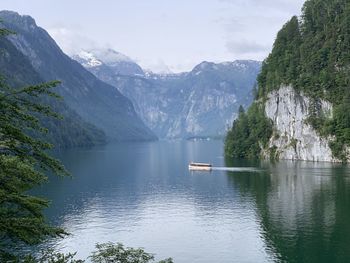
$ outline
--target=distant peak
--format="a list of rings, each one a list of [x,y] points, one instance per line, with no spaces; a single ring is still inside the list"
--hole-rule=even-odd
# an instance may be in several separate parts
[[[213,67],[211,66],[215,65],[215,63],[206,61],[201,62],[199,65],[198,63],[198,67],[200,67],[202,69],[208,68],[209,67]]]
[[[14,16],[22,16],[17,12],[9,10],[1,10],[0,13],[1,15]]]
[[[201,73],[202,71],[206,71],[214,69],[216,69],[217,65],[215,63],[206,61],[204,61],[200,63],[193,68],[192,72],[196,74],[197,75]]]
[[[29,30],[37,27],[35,20],[30,16],[26,15],[21,15],[18,13],[14,11],[7,10],[4,10],[0,11],[0,19],[5,23],[10,23],[18,26],[24,29]]]
[[[144,72],[142,68],[135,62],[129,58],[129,57],[110,48],[106,49],[98,48],[94,48],[96,49],[83,50],[76,54],[71,57],[77,61],[81,64],[86,68],[91,68],[91,69],[102,66],[107,67],[111,70],[116,74],[125,75],[130,75],[143,76]]]
[[[99,60],[103,62],[105,64],[113,66],[113,64],[119,63],[122,62],[135,62],[127,56],[110,48],[105,49],[101,48],[97,48],[89,51],[91,53]]]
[[[209,71],[215,71],[222,70],[220,71],[231,70],[237,70],[244,71],[250,68],[258,68],[261,66],[261,62],[252,60],[237,60],[233,61],[229,61],[217,63],[212,62],[204,61],[195,66],[191,72],[196,75],[200,75],[202,72]]]
[[[83,50],[76,55],[72,57],[80,62],[83,66],[88,68],[93,67],[99,66],[103,64],[100,60],[99,60],[90,52]]]
[[[244,69],[250,67],[255,67],[253,66],[259,67],[261,66],[261,62],[260,61],[250,60],[237,60],[233,61],[226,61],[219,64],[228,67],[232,67]]]

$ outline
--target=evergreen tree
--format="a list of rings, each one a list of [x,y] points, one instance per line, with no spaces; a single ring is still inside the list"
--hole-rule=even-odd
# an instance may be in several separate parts
[[[227,157],[238,158],[247,158],[256,159],[260,157],[261,147],[266,147],[269,139],[272,134],[272,124],[266,117],[262,107],[258,103],[254,103],[245,114],[244,110],[242,106],[239,109],[239,114],[238,118],[234,122],[232,128],[228,133],[226,137],[225,144],[225,153]]]
[[[50,90],[60,83],[56,81],[15,89],[8,86],[2,77],[0,83],[0,262],[4,262],[15,258],[19,246],[23,244],[35,244],[50,236],[61,236],[65,234],[64,230],[49,226],[41,211],[50,204],[47,200],[33,196],[27,192],[35,187],[47,181],[46,173],[50,171],[59,175],[67,175],[66,171],[60,162],[49,156],[46,151],[53,146],[37,137],[42,133],[48,132],[41,125],[37,117],[41,115],[53,117],[58,117],[47,105],[43,105],[36,102],[41,96],[58,97]],[[0,29],[0,34],[2,38],[11,32],[5,29]]]
[[[262,64],[261,72],[258,77],[258,101],[263,103],[268,93],[274,90],[278,90],[281,86],[290,85],[298,92],[302,92],[310,97],[315,102],[325,99],[331,102],[333,106],[333,117],[326,116],[315,107],[315,103],[311,103],[309,122],[318,132],[322,136],[330,136],[335,138],[330,144],[334,156],[345,161],[347,155],[345,146],[350,146],[350,124],[347,117],[350,116],[350,28],[350,0],[307,0],[303,7],[301,19],[294,17],[282,27],[276,38],[272,51]]]

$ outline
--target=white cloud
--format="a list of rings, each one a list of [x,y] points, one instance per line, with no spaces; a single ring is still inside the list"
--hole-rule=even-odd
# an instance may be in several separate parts
[[[300,13],[300,8],[304,2],[306,0],[220,0],[218,1],[223,2],[235,5],[239,5],[244,7],[253,8],[257,8],[261,9],[262,8],[266,10],[278,12],[289,12],[287,13],[293,12],[296,14]]]
[[[266,53],[269,51],[270,47],[253,41],[243,40],[231,40],[226,43],[226,47],[229,52],[238,55],[252,54],[261,53]]]
[[[64,27],[57,27],[55,28],[51,28],[47,30],[48,32],[51,36],[57,43],[64,52],[69,55],[73,55],[76,54],[82,50],[90,50],[98,47],[98,44],[93,40],[83,35],[73,31]]]
[[[158,59],[150,59],[146,60],[138,61],[142,67],[146,70],[148,70],[157,73],[161,73],[165,74],[172,73],[171,69],[169,67],[161,58],[156,58]]]
[[[267,56],[278,31],[282,26],[292,15],[299,14],[304,0],[213,0],[209,1],[195,0],[191,1],[183,0],[173,1],[155,0],[141,1],[137,0],[121,1],[106,1],[103,5],[98,1],[90,1],[88,5],[82,0],[29,1],[15,0],[2,0],[2,6],[34,17],[39,25],[48,30],[50,34],[64,51],[69,55],[76,53],[83,49],[92,49],[110,47],[134,59],[138,58],[138,63],[145,68],[149,68],[153,71],[170,71],[177,72],[190,70],[197,64],[204,60],[216,62],[240,59],[255,59],[262,60]],[[81,6],[84,6],[84,12],[77,12]]]
[[[218,0],[224,7],[221,12],[221,18],[215,22],[222,27],[224,31],[223,37],[224,41],[224,46],[227,52],[235,58],[246,59],[244,58],[263,60],[268,54],[271,49],[277,33],[284,24],[294,15],[300,14],[302,5],[305,0]]]

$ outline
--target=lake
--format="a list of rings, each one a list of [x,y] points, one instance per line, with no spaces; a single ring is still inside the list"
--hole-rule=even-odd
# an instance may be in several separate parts
[[[97,242],[121,242],[127,246],[136,247],[144,247],[147,252],[155,253],[157,259],[172,257],[175,262],[325,262],[350,262],[350,167],[338,164],[299,162],[290,162],[286,161],[275,163],[265,162],[225,161],[223,157],[223,141],[163,141],[147,143],[122,143],[87,149],[76,149],[60,152],[58,156],[72,174],[73,178],[63,178],[50,177],[50,182],[36,192],[41,195],[51,199],[53,203],[45,212],[51,222],[56,225],[64,227],[71,235],[64,239],[49,240],[51,245],[62,251],[78,251],[79,257],[87,257]],[[188,165],[189,161],[210,162],[216,167],[255,167],[257,171],[239,170],[235,171],[215,170],[211,172],[189,172]]]

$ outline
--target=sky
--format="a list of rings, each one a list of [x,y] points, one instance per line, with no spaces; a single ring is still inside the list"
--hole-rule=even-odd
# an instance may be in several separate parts
[[[189,71],[196,65],[203,61],[222,62],[243,59],[263,60],[270,52],[278,30],[294,15],[300,15],[304,0],[0,0],[0,9],[16,11],[21,14],[30,15],[35,19],[37,24],[47,30],[67,55],[73,55],[80,51],[98,48],[111,48],[128,56],[146,69],[156,72],[164,72],[168,71],[177,72]]]

